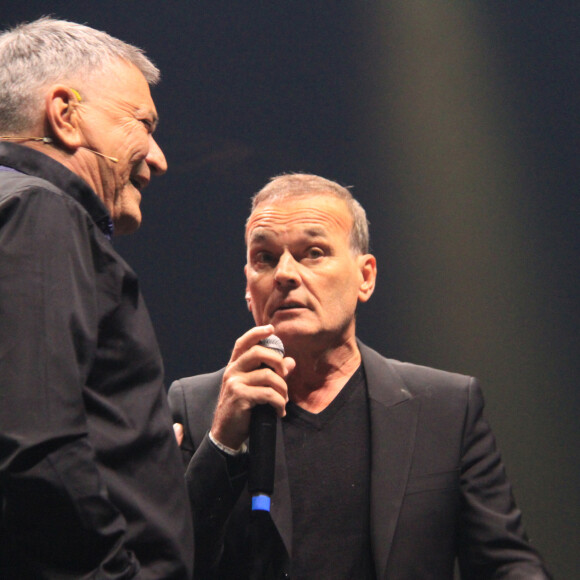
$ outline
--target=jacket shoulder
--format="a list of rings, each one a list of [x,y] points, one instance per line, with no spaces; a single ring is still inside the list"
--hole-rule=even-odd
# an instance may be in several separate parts
[[[406,387],[411,393],[420,392],[433,388],[449,390],[463,390],[468,388],[470,384],[475,381],[474,377],[458,373],[395,360],[390,360],[393,367],[405,383]]]
[[[369,383],[382,384],[386,383],[397,384],[401,390],[412,396],[419,396],[423,395],[432,396],[436,393],[445,394],[461,391],[467,391],[473,387],[478,387],[477,381],[474,377],[459,373],[443,370],[384,357],[374,350],[359,342],[359,346],[362,356],[365,369]]]
[[[174,381],[170,386],[168,393],[169,402],[173,413],[186,412],[191,408],[196,408],[203,412],[208,406],[214,408],[219,393],[222,379],[225,369],[221,369],[216,372],[182,378]]]
[[[221,386],[222,378],[226,368],[223,368],[215,372],[182,378],[175,381],[171,384],[168,393],[168,402],[174,422],[181,423],[184,427],[186,435],[190,437],[195,447],[197,446],[211,425]]]

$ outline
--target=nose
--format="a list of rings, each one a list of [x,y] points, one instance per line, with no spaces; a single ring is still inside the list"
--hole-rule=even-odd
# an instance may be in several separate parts
[[[150,145],[148,154],[146,158],[146,161],[151,170],[152,174],[157,175],[162,175],[167,172],[168,165],[164,154],[162,150],[151,134],[149,137],[150,141]]]
[[[274,277],[275,282],[280,286],[297,286],[300,282],[300,278],[298,270],[298,263],[287,249],[280,257],[276,266],[276,269]]]

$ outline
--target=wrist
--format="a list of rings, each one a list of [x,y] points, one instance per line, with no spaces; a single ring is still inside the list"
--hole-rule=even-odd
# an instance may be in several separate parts
[[[209,433],[209,438],[212,444],[215,446],[221,451],[227,455],[232,456],[237,456],[247,452],[247,445],[243,442],[240,447],[236,449],[228,446],[222,443],[213,435],[211,431]]]

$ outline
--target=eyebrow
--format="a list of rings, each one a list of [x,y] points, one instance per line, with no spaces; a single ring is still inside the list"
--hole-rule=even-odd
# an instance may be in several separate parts
[[[257,243],[262,242],[266,240],[271,237],[272,236],[270,236],[264,232],[256,231],[254,230],[248,239],[248,243]]]
[[[308,229],[305,232],[308,237],[320,237],[324,238],[327,237],[327,233],[325,229],[323,228],[316,227],[312,227]]]

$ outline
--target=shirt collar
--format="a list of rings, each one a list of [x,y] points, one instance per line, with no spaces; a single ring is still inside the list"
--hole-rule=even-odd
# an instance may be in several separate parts
[[[0,146],[0,165],[6,170],[13,170],[48,181],[60,189],[83,206],[103,233],[111,240],[113,233],[113,225],[111,217],[102,201],[88,184],[80,177],[58,162],[43,153],[22,145],[3,142]]]

